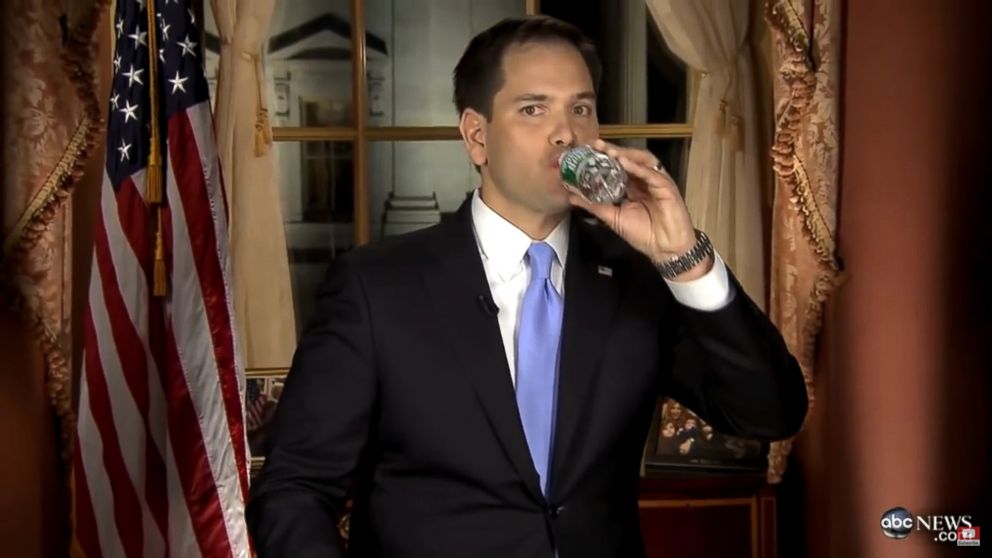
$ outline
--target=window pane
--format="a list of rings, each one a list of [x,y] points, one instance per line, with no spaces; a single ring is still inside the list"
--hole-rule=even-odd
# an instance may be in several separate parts
[[[506,17],[525,15],[525,0],[366,0],[365,20],[369,37],[382,38],[384,48],[376,49],[369,45],[367,59],[369,102],[369,124],[373,126],[452,126],[457,124],[457,114],[451,99],[453,91],[451,78],[454,67],[469,41],[473,36]]]
[[[397,234],[428,226],[439,221],[442,213],[454,212],[479,183],[479,176],[470,162],[461,141],[399,141],[395,142],[369,142],[369,197],[371,238],[376,239],[384,235]]]
[[[542,0],[539,5],[542,13],[570,22],[578,27],[595,42],[603,65],[603,73],[600,85],[598,109],[600,122],[604,124],[634,124],[684,122],[686,118],[687,79],[686,67],[666,46],[646,7],[645,0]]]
[[[276,2],[269,30],[269,38],[262,49],[267,78],[264,92],[267,96],[269,113],[272,126],[353,126],[352,84],[351,14],[349,0],[294,0]],[[214,99],[221,42],[211,9],[204,9],[206,24],[206,72]],[[381,46],[382,41],[367,36],[367,45],[370,52]],[[320,109],[307,108],[317,104]]]
[[[351,248],[354,243],[354,145],[350,142],[274,142],[291,277],[296,312],[297,330],[301,331],[310,316],[316,291],[326,272],[329,264],[336,255]]]

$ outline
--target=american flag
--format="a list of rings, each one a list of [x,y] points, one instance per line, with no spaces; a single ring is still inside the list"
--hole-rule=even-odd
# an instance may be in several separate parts
[[[185,0],[117,0],[114,27],[113,82],[108,114],[107,154],[84,326],[85,342],[73,469],[75,549],[89,557],[248,557],[250,553],[243,511],[249,483],[242,400],[243,376],[237,357],[228,255],[226,203],[214,144],[208,86],[204,74],[202,42],[194,13]],[[158,204],[149,183],[153,131],[160,146],[162,202]],[[163,275],[164,297],[153,293],[157,262]],[[160,258],[156,258],[157,238],[161,238]],[[147,9],[155,11],[150,29]]]

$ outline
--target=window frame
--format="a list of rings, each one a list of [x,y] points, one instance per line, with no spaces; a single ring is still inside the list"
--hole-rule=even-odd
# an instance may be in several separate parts
[[[441,141],[462,139],[456,126],[369,126],[368,119],[366,34],[354,31],[351,35],[352,109],[352,126],[297,126],[273,128],[273,142],[353,142],[354,188],[353,228],[355,247],[367,244],[370,239],[371,227],[369,205],[369,142],[408,141]],[[600,129],[603,139],[691,139],[693,130],[690,123],[662,123],[602,125]],[[365,0],[350,0],[352,29],[365,29]],[[246,377],[259,378],[286,375],[288,368],[246,369]],[[540,0],[525,0],[525,14],[530,15],[541,14]]]

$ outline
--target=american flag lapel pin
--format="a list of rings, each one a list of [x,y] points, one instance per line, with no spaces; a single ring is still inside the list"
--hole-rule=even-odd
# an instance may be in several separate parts
[[[613,277],[613,269],[607,266],[599,265],[597,269],[598,274],[608,277]]]

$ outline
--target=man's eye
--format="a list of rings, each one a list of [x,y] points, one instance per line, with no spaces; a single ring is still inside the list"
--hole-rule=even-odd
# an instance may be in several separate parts
[[[580,105],[576,106],[574,110],[576,114],[583,116],[587,116],[591,114],[592,108],[586,105]]]
[[[521,112],[526,115],[531,116],[538,114],[539,108],[534,105],[529,105],[522,108]]]

